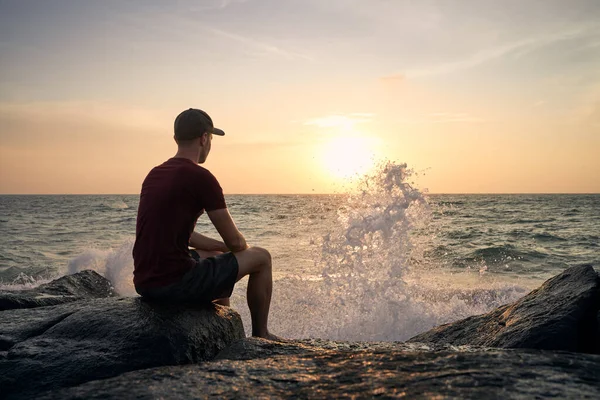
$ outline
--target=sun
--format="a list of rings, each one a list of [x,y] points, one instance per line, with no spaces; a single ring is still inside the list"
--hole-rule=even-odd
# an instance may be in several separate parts
[[[373,142],[365,137],[355,136],[337,136],[332,138],[323,145],[321,157],[325,170],[335,178],[347,180],[367,173],[375,165],[375,154]]]

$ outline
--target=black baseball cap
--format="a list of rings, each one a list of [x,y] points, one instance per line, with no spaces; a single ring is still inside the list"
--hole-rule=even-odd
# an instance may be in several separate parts
[[[199,109],[191,108],[180,113],[176,118],[174,124],[174,128],[175,138],[179,140],[187,140],[194,139],[201,136],[206,132],[221,136],[225,135],[224,131],[214,127],[211,117],[205,112]]]

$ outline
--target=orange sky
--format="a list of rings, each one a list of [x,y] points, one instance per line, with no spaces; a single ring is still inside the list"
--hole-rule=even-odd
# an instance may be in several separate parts
[[[174,117],[186,107],[204,108],[227,136],[215,138],[206,166],[217,176],[226,193],[329,193],[339,191],[348,175],[366,171],[375,160],[403,161],[420,173],[417,185],[434,193],[600,193],[600,19],[600,3],[581,1],[537,4],[507,1],[500,10],[492,1],[475,2],[466,13],[463,5],[448,6],[448,2],[369,2],[333,0],[329,2],[306,1],[301,6],[290,1],[209,1],[182,1],[170,9],[158,2],[18,2],[3,2],[0,6],[0,50],[0,193],[137,193],[148,170],[176,153],[172,129]]]

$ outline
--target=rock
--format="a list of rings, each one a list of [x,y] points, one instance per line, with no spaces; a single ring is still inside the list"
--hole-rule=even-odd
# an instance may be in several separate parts
[[[600,349],[600,310],[597,315],[597,322],[596,329],[597,327],[596,334],[596,348],[599,349]]]
[[[42,390],[53,389],[79,384],[91,380],[107,378],[129,371],[159,366],[192,363],[211,359],[221,350],[236,340],[245,337],[240,316],[230,308],[213,305],[191,306],[148,303],[138,297],[97,299],[40,308],[8,310],[0,313],[0,386],[2,395],[11,398],[32,398]]]
[[[95,272],[90,270],[86,270],[72,275],[65,276],[45,284],[43,284],[34,289],[15,292],[11,291],[0,291],[0,311],[12,309],[48,306],[66,303],[84,299],[110,297],[115,295],[112,285],[108,280]]]
[[[301,341],[293,343],[269,343],[273,354],[287,354],[249,360],[219,360],[196,365],[162,367],[130,372],[109,379],[90,382],[78,386],[41,394],[38,399],[50,400],[123,398],[152,399],[235,398],[363,398],[381,397],[436,398],[596,398],[600,397],[600,356],[568,353],[556,353],[532,350],[499,350],[464,352],[429,352],[400,350],[366,349],[354,351],[327,350],[323,352],[299,351],[308,344]],[[260,341],[246,341],[246,345],[261,346],[266,344]]]
[[[435,351],[459,351],[464,352],[489,350],[484,348],[471,346],[431,345],[420,343],[388,342],[350,342],[315,339],[288,340],[281,342],[272,341],[254,337],[250,337],[235,342],[217,355],[214,360],[226,359],[231,360],[250,360],[262,358],[267,358],[280,355],[293,355],[315,353],[323,353],[331,351],[342,352],[375,351],[399,351],[412,352]]]
[[[576,352],[600,353],[600,345],[598,338],[598,324],[597,315],[600,308],[600,278],[591,266],[579,266],[570,268],[545,282],[542,286],[515,302],[501,307],[487,314],[472,317],[456,322],[440,326],[411,338],[408,342],[423,342],[439,344],[468,345],[505,348],[522,348],[556,350],[562,350]]]
[[[236,341],[230,346],[221,351],[214,359],[243,360],[249,360],[263,358],[267,358],[279,355],[292,355],[326,351],[325,347],[306,345],[298,341],[277,342],[254,337]]]

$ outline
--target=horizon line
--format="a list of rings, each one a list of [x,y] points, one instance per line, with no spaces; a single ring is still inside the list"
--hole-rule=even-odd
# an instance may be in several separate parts
[[[434,192],[421,192],[425,195],[599,195],[600,192]],[[139,196],[139,193],[0,193],[0,196],[135,196]],[[224,196],[240,196],[244,195],[253,196],[264,196],[271,195],[275,196],[296,195],[346,195],[351,193],[341,193],[337,192],[329,193],[320,193],[311,192],[307,193],[225,193]]]

